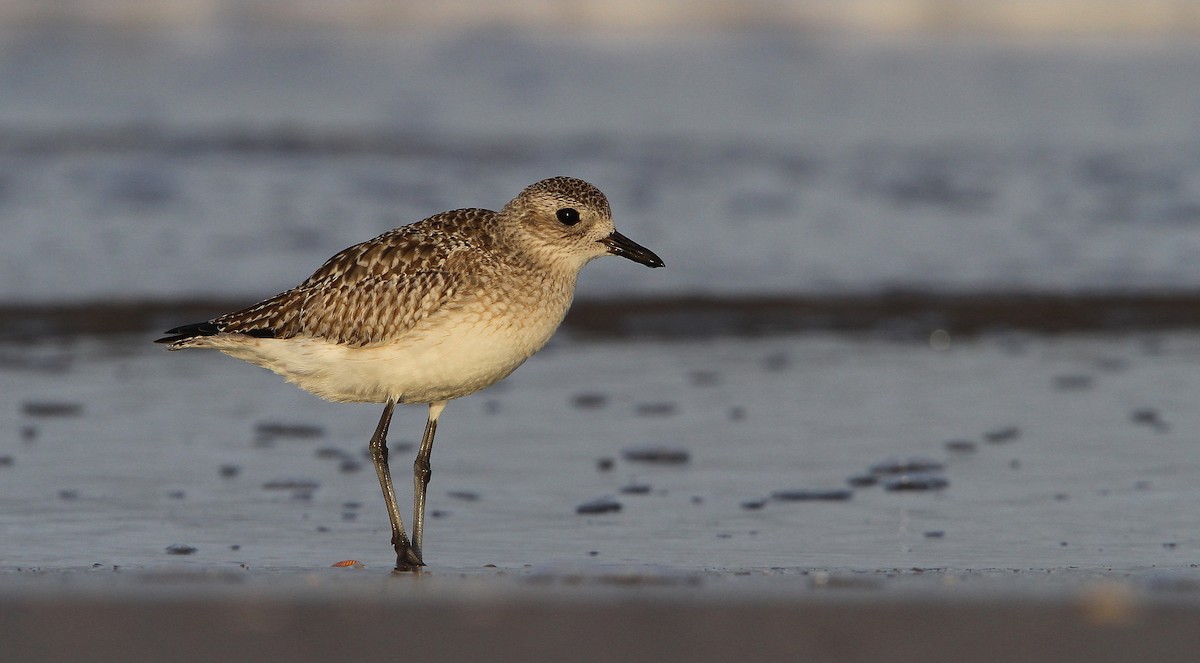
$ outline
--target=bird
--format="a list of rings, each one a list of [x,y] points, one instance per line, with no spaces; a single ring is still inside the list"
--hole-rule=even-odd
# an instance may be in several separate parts
[[[580,270],[593,259],[613,254],[656,269],[665,265],[657,254],[616,231],[607,197],[591,183],[573,177],[553,177],[531,184],[498,211],[478,208],[454,209],[386,232],[336,253],[299,285],[253,305],[203,322],[177,326],[155,341],[172,350],[209,348],[273,371],[300,388],[329,401],[385,404],[368,448],[389,514],[397,571],[418,571],[425,566],[423,544],[426,491],[431,475],[430,456],[439,418],[450,400],[472,394],[505,378],[548,342],[570,308]],[[414,467],[413,528],[410,540],[400,514],[388,461],[387,434],[396,404],[426,404],[429,411]]]

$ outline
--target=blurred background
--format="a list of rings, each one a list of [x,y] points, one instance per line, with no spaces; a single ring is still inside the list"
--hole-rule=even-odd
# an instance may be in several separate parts
[[[1010,295],[1143,298],[1197,291],[1200,278],[1200,0],[762,0],[748,2],[533,0],[418,2],[399,0],[1,0],[0,16],[0,308],[26,317],[60,309],[124,307],[124,313],[207,301],[211,314],[291,287],[338,249],[447,208],[501,206],[529,182],[561,173],[590,179],[609,195],[621,230],[661,254],[670,268],[648,276],[605,260],[583,274],[582,301],[634,294],[640,301],[774,302],[864,301],[901,291],[932,298]]]

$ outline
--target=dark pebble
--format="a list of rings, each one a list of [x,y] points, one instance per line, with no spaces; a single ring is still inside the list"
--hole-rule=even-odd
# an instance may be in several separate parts
[[[573,406],[580,409],[594,409],[604,407],[608,402],[608,398],[606,395],[597,393],[583,393],[573,396],[572,401]]]
[[[1161,545],[1164,549],[1171,550],[1175,549],[1177,546],[1177,542],[1165,542]]]
[[[348,458],[341,461],[338,468],[341,473],[352,473],[360,471],[363,465],[358,461],[352,458]]]
[[[35,426],[23,426],[21,429],[21,439],[26,442],[32,442],[37,438],[38,430]]]
[[[430,516],[433,518],[443,518],[449,516],[450,512],[445,510],[435,509],[430,511]]]
[[[1092,388],[1094,384],[1094,379],[1092,376],[1079,374],[1066,374],[1053,377],[1053,385],[1055,389],[1062,391],[1075,391],[1086,390]]]
[[[583,515],[592,515],[619,512],[622,508],[621,503],[610,497],[603,497],[581,504],[576,507],[576,513]]]
[[[167,496],[172,499],[181,500],[186,498],[186,493],[182,490],[172,490],[167,493]]]
[[[745,408],[740,406],[734,406],[729,409],[727,417],[732,421],[743,421],[746,417],[747,412]]]
[[[984,440],[989,443],[998,444],[1016,440],[1021,434],[1020,428],[1013,426],[1000,428],[983,433]]]
[[[238,476],[241,472],[240,466],[233,464],[221,464],[218,469],[220,476],[224,478],[232,478]]]
[[[72,489],[64,489],[58,491],[58,495],[59,499],[69,501],[75,500],[79,498],[79,491]]]
[[[1158,433],[1167,432],[1170,428],[1168,424],[1162,420],[1157,410],[1150,408],[1134,409],[1130,414],[1131,421],[1140,425],[1145,425],[1154,428]]]
[[[26,416],[37,417],[70,417],[82,415],[83,410],[83,405],[79,403],[40,401],[28,401],[23,403],[22,407],[22,411]]]
[[[690,459],[690,452],[682,447],[675,447],[663,445],[643,445],[645,446],[630,447],[623,450],[622,455],[627,461],[636,462],[673,465],[686,464]]]
[[[624,494],[639,495],[649,494],[653,488],[650,484],[638,483],[630,483],[620,488],[620,492]]]
[[[349,511],[351,512],[343,512],[341,515],[343,521],[355,521],[358,516],[357,512]]]
[[[456,490],[454,491],[448,491],[447,496],[451,498],[463,501],[474,502],[479,500],[480,498],[479,494],[474,492],[468,491]]]
[[[165,552],[170,555],[189,555],[196,552],[198,548],[184,544],[173,544],[165,547]]]
[[[955,453],[973,453],[977,451],[978,445],[973,441],[965,439],[952,439],[944,442],[944,447],[949,451]]]
[[[311,439],[325,436],[325,431],[323,427],[311,424],[291,424],[279,422],[260,422],[255,425],[255,434],[260,439],[276,439],[280,438],[301,439]]]
[[[484,405],[484,413],[488,415],[495,415],[500,413],[501,409],[501,403],[497,400],[493,399],[485,402]]]
[[[940,539],[944,537],[945,532],[941,530],[930,530],[923,533],[926,538],[933,538]]]
[[[1015,470],[1021,468],[1021,463],[1019,459],[1013,459],[1009,461],[1009,468]]]
[[[10,467],[14,465],[15,461],[14,457],[10,455],[0,456],[0,467]]]
[[[877,485],[878,479],[876,475],[869,473],[861,473],[852,475],[845,480],[850,485],[856,487],[867,487]]]
[[[776,491],[771,494],[772,499],[780,501],[843,501],[851,499],[853,495],[853,491],[849,489],[838,488],[834,489],[822,489],[814,490],[808,489],[786,490]]]
[[[916,491],[939,490],[946,488],[949,484],[948,480],[939,474],[927,472],[913,472],[887,478],[884,482],[884,488],[889,491]]]
[[[232,551],[238,551],[242,548],[240,544],[231,544],[228,548]]]
[[[261,486],[265,490],[286,490],[309,491],[316,490],[319,486],[319,482],[311,479],[294,478],[288,479],[276,479],[265,483]]]
[[[876,475],[887,475],[930,472],[944,470],[944,464],[929,457],[917,456],[901,457],[897,456],[885,459],[870,466],[869,471]]]
[[[675,414],[677,410],[677,404],[670,402],[652,402],[648,403],[640,403],[635,406],[635,413],[639,416],[666,416]]]
[[[690,499],[690,503],[698,505],[704,503],[704,498],[701,496],[692,496]]]
[[[758,499],[756,500],[749,500],[741,502],[740,507],[745,510],[760,510],[766,505],[767,501],[766,499]]]
[[[607,457],[597,459],[596,464],[597,471],[606,472],[611,471],[615,465],[615,459],[608,457]]]
[[[362,504],[361,502],[353,501],[347,501],[342,504],[342,508],[350,510],[357,509],[361,508]]]

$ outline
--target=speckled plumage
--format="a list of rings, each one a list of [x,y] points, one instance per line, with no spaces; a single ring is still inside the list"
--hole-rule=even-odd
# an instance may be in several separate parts
[[[252,306],[204,322],[175,328],[159,341],[170,349],[211,348],[269,369],[302,388],[328,400],[388,403],[371,445],[392,521],[398,568],[419,566],[424,484],[418,475],[413,546],[409,544],[397,510],[386,460],[386,432],[394,403],[430,403],[430,416],[417,465],[425,463],[424,482],[428,481],[428,453],[438,417],[447,400],[470,394],[507,376],[547,342],[570,307],[578,273],[587,262],[606,254],[620,255],[655,268],[663,264],[656,255],[615,232],[607,199],[597,188],[581,180],[559,176],[532,184],[500,210],[466,209],[445,212],[387,232],[337,253],[298,286]]]

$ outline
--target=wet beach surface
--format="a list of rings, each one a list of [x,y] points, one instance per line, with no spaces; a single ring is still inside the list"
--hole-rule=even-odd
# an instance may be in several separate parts
[[[533,647],[543,636],[516,636],[534,613],[562,626],[564,652],[603,635],[661,647],[664,620],[697,647],[713,620],[732,620],[741,638],[768,637],[763,653],[835,652],[828,634],[865,628],[880,640],[843,646],[868,656],[896,645],[895,660],[917,660],[920,642],[950,651],[1054,661],[1049,652],[996,633],[996,618],[1018,629],[1054,628],[1067,645],[1118,661],[1137,642],[1145,655],[1176,652],[1192,640],[1200,602],[1200,539],[1191,505],[1200,499],[1199,417],[1190,397],[1200,385],[1200,335],[1179,332],[1049,337],[1012,333],[965,339],[897,340],[875,335],[799,335],[671,341],[595,340],[565,334],[500,386],[450,404],[434,452],[426,547],[430,569],[419,577],[393,576],[386,515],[365,450],[379,407],[325,403],[234,359],[201,352],[166,354],[143,334],[0,344],[0,382],[13,403],[0,417],[0,557],[4,628],[13,634],[49,611],[94,629],[127,621],[90,617],[97,604],[135,620],[132,633],[170,614],[222,631],[247,629],[247,642],[283,642],[310,622],[335,630],[327,650],[368,654],[400,634],[374,636],[363,614],[379,614],[445,634],[453,624],[475,635],[435,652],[465,655],[492,639]],[[406,502],[408,466],[425,412],[416,406],[399,411],[391,432],[393,467]],[[53,653],[67,641],[21,637],[31,653]],[[721,660],[720,647],[695,660]],[[234,625],[221,606],[238,606]]]

